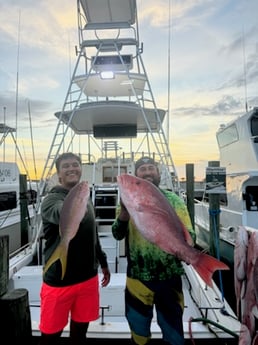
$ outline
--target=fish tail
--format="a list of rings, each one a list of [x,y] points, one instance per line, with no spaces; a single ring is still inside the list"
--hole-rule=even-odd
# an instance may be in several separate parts
[[[66,271],[67,261],[67,248],[64,244],[60,243],[50,257],[46,263],[43,270],[43,274],[45,274],[52,264],[58,260],[60,260],[61,264],[61,268],[62,272],[61,275],[61,279],[63,279]]]
[[[208,286],[212,287],[212,279],[213,273],[217,270],[228,270],[229,268],[226,264],[215,258],[209,255],[204,253],[200,253],[199,259],[193,266],[202,279],[203,279]]]
[[[61,279],[63,279],[66,271],[67,263],[67,251],[68,251],[66,246],[62,245],[64,246],[59,246],[61,247],[60,256],[61,267],[62,269]]]

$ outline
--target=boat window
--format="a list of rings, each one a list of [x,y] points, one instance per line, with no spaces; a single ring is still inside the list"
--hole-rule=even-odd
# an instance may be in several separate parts
[[[93,132],[94,138],[113,138],[132,137],[132,138],[137,136],[137,126],[134,124],[128,124],[122,123],[124,124],[110,125],[94,125],[93,128]]]
[[[246,209],[249,211],[257,211],[258,209],[258,186],[247,186],[246,188],[246,192],[244,195],[244,199],[246,203]]]
[[[0,193],[0,211],[4,211],[13,209],[17,207],[17,196],[15,191],[10,191],[8,192],[4,192]]]
[[[251,134],[253,138],[254,136],[254,141],[257,142],[258,142],[258,115],[256,114],[255,113],[253,117],[252,115],[251,122]]]
[[[236,127],[235,124],[233,124],[227,128],[224,129],[217,133],[217,138],[218,144],[220,148],[230,144],[239,140],[238,132]]]
[[[118,174],[122,174],[127,173],[127,167],[125,166],[121,166],[120,169],[120,173],[118,167],[119,166],[107,166],[103,167],[103,182],[112,183],[116,182],[116,178]]]

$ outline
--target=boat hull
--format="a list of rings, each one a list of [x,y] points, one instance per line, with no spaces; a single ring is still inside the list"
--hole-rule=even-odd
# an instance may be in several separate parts
[[[222,238],[219,239],[218,257],[232,268],[234,267],[234,244]],[[196,243],[199,248],[208,252],[209,252],[210,242],[210,231],[205,228],[196,224],[195,225],[195,229],[197,237],[197,239]]]

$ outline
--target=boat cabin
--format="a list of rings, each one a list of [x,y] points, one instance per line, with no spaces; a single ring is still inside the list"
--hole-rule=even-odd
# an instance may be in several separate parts
[[[243,225],[258,228],[258,108],[254,108],[230,123],[226,126],[221,127],[217,133],[217,140],[220,152],[220,165],[226,168],[227,207],[239,215],[232,216],[232,222],[234,217],[235,221],[232,225],[242,224]]]

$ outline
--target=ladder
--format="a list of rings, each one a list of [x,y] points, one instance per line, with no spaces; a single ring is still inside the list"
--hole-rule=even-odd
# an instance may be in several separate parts
[[[77,135],[87,137],[87,142],[83,146],[88,148],[88,164],[94,164],[94,156],[91,145],[96,143],[96,138],[101,136],[114,137],[124,135],[129,137],[142,136],[134,152],[134,158],[142,156],[142,152],[147,152],[148,156],[155,151],[155,158],[163,168],[161,176],[161,183],[176,191],[179,191],[179,182],[176,170],[162,124],[167,112],[157,107],[144,64],[142,58],[143,46],[139,40],[139,36],[136,0],[119,0],[119,6],[116,0],[77,0],[78,30],[79,44],[76,48],[77,59],[75,65],[61,111],[54,113],[58,121],[43,170],[39,185],[38,202],[35,208],[39,213],[41,196],[44,195],[47,182],[51,177],[56,159],[61,152],[73,149]],[[97,145],[103,158],[105,153],[104,145]],[[110,71],[114,75],[108,79],[104,79]],[[93,195],[97,193],[96,187],[93,187]]]
[[[77,0],[78,12],[79,47],[77,49],[77,60],[75,66],[61,112],[58,113],[58,122],[42,174],[40,189],[44,189],[44,183],[51,175],[55,160],[61,150],[69,150],[72,146],[72,142],[76,133],[72,131],[72,133],[68,136],[72,127],[73,119],[77,111],[81,109],[81,104],[106,99],[110,100],[112,92],[110,89],[106,94],[99,93],[94,98],[94,90],[90,89],[92,80],[97,79],[102,70],[108,69],[104,60],[116,56],[116,63],[111,61],[112,68],[117,67],[119,76],[123,75],[126,89],[130,99],[137,104],[146,128],[146,136],[152,137],[155,148],[156,154],[164,166],[168,167],[166,179],[170,179],[173,174],[171,189],[177,188],[178,179],[176,171],[162,125],[160,114],[165,116],[161,110],[157,108],[149,80],[141,56],[143,49],[139,41],[137,14],[136,3],[134,0],[122,0],[118,3],[122,10],[117,9],[117,2],[106,0],[101,2],[101,7],[98,7],[98,1]],[[133,52],[130,57],[122,55],[121,51],[124,46],[133,48]],[[108,37],[110,37],[112,29],[117,31],[116,36],[111,38],[98,37],[104,32],[108,32]],[[153,115],[150,123],[146,113],[146,107],[152,109]],[[136,69],[135,74],[130,71],[132,62],[125,59],[131,58]],[[122,32],[123,30],[130,33],[130,37],[125,36]],[[94,56],[90,55],[93,48],[97,51]],[[111,52],[115,55],[105,55]],[[118,16],[112,15],[112,11]],[[85,70],[82,72],[82,65]],[[126,12],[129,8],[129,14]]]
[[[95,212],[95,219],[100,240],[102,248],[107,255],[108,262],[111,272],[118,272],[119,261],[120,251],[120,242],[114,239],[111,230],[111,226],[114,221],[116,217],[116,209],[118,202],[118,188],[113,186],[100,186],[94,185],[92,189],[92,198],[94,206]]]

